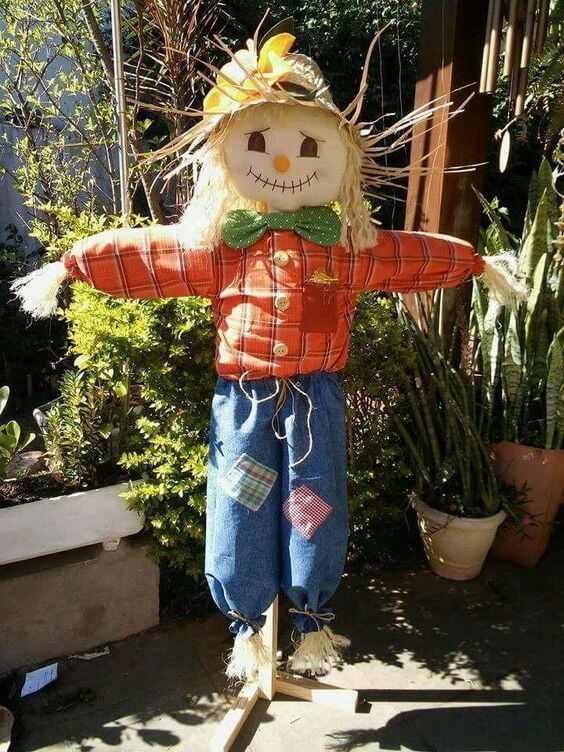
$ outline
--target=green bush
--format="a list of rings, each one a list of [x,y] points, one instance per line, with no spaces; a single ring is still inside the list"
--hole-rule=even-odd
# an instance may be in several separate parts
[[[75,372],[69,370],[64,373],[61,382],[61,397],[47,413],[44,428],[44,437],[47,465],[50,472],[58,482],[69,488],[87,487],[98,484],[98,474],[100,466],[105,458],[112,428],[111,415],[111,399],[107,391],[93,376],[82,371]]]
[[[128,492],[127,497],[132,506],[145,514],[152,541],[152,551],[155,557],[196,576],[203,575],[203,552],[206,470],[209,412],[215,377],[213,366],[214,345],[209,302],[199,298],[191,298],[149,301],[123,300],[104,295],[84,284],[76,283],[72,301],[65,312],[71,345],[78,366],[96,377],[122,404],[120,423],[121,466],[142,481]],[[143,414],[137,415],[131,399],[132,386],[142,384]]]

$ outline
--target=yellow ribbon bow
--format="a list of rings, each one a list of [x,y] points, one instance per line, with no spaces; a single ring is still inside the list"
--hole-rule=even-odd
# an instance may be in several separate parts
[[[252,40],[247,40],[247,48],[234,53],[232,61],[222,67],[216,77],[216,85],[204,98],[203,109],[205,114],[225,113],[237,109],[244,103],[251,99],[261,99],[262,91],[267,87],[272,87],[292,70],[291,65],[283,58],[293,45],[295,38],[292,34],[285,32],[274,35],[263,44],[258,55]]]

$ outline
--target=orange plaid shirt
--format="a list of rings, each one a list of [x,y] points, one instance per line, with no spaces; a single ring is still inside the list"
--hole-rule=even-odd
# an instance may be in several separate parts
[[[192,250],[183,246],[178,226],[107,231],[80,242],[62,258],[72,278],[81,280],[112,296],[143,299],[199,295],[211,298],[217,333],[216,366],[219,374],[229,379],[273,376],[284,377],[316,371],[338,371],[345,365],[348,353],[349,334],[358,293],[370,290],[394,291],[405,293],[454,286],[483,271],[483,261],[469,243],[449,237],[422,233],[380,230],[376,247],[351,253],[339,245],[327,247],[308,242],[291,231],[267,231],[259,241],[243,250],[235,250],[223,243],[216,248]]]

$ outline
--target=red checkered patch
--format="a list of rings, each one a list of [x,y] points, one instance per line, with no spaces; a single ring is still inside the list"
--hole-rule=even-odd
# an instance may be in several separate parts
[[[321,524],[325,521],[332,511],[332,507],[328,503],[318,496],[305,485],[302,485],[290,493],[283,505],[283,510],[284,514],[292,526],[308,539],[312,537]]]

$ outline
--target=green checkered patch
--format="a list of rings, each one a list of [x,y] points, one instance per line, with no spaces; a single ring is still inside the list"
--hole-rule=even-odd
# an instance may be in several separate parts
[[[253,511],[257,511],[266,499],[279,473],[275,471],[254,459],[244,452],[235,463],[229,472],[221,481],[221,485],[229,495]]]

